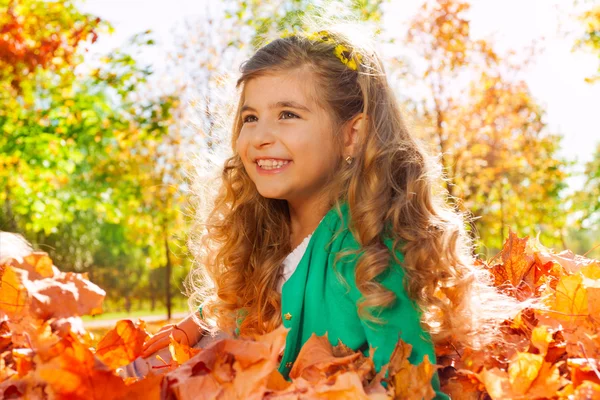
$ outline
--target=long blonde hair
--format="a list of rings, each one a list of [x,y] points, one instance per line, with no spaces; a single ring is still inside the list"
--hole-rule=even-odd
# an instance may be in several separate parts
[[[459,212],[453,207],[441,183],[444,178],[439,163],[407,129],[394,94],[388,83],[381,60],[368,44],[350,38],[348,30],[327,29],[327,41],[299,34],[277,39],[259,49],[242,67],[237,87],[242,89],[232,130],[232,147],[234,151],[242,126],[240,107],[243,102],[243,87],[250,80],[263,75],[307,67],[314,76],[315,100],[330,112],[336,128],[334,134],[342,149],[340,129],[360,112],[369,117],[363,125],[354,162],[347,166],[340,153],[338,166],[332,174],[327,193],[331,193],[331,206],[348,202],[351,231],[364,252],[356,264],[356,285],[364,297],[359,306],[359,316],[380,323],[370,312],[377,307],[386,307],[394,301],[395,295],[378,283],[376,278],[388,268],[391,254],[381,240],[384,235],[391,235],[395,246],[404,256],[403,266],[406,272],[405,289],[422,310],[422,323],[436,342],[446,338],[476,348],[496,339],[498,322],[518,312],[518,302],[494,290],[489,272],[475,265],[472,253],[473,245],[464,228],[469,216]],[[276,290],[282,263],[290,251],[290,218],[286,200],[262,198],[246,172],[238,153],[227,159],[221,173],[222,183],[210,214],[193,228],[189,246],[199,265],[188,276],[190,306],[195,310],[202,304],[204,319],[200,323],[207,329],[233,330],[238,323],[241,335],[267,332],[281,324],[280,295]],[[357,69],[350,68],[334,53],[340,44],[346,47],[346,59],[361,59]]]

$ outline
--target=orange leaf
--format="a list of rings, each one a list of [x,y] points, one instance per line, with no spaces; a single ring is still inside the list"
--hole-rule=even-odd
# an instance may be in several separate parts
[[[521,281],[530,268],[534,261],[533,257],[525,253],[526,246],[528,238],[526,237],[522,239],[518,238],[516,234],[509,230],[509,238],[507,239],[501,252],[502,256],[503,264],[509,283],[516,287]]]
[[[575,391],[572,396],[569,397],[569,399],[577,400],[581,400],[596,399],[600,398],[600,385],[594,382],[588,381],[584,381]]]
[[[550,398],[555,396],[560,387],[564,386],[567,381],[561,378],[558,365],[544,362],[539,370],[538,375],[534,382],[533,382],[525,396],[527,399]]]
[[[143,344],[148,337],[148,333],[145,329],[145,323],[142,319],[137,326],[130,320],[120,320],[113,329],[108,332],[99,342],[95,353],[97,357],[114,370],[119,367],[127,364],[136,359],[142,352]]]
[[[490,369],[484,369],[475,376],[483,383],[488,394],[493,400],[509,400],[514,398],[515,396],[512,391],[512,389],[507,372],[497,368]]]
[[[437,367],[429,361],[428,355],[425,355],[424,359],[418,366],[410,363],[408,359],[412,351],[412,346],[400,339],[397,344],[391,357],[388,366],[389,374],[388,383],[393,389],[396,398],[411,400],[413,399],[417,400],[424,399],[428,400],[435,397],[435,392],[432,387],[431,381]]]
[[[577,387],[583,383],[583,381],[590,381],[595,383],[600,384],[600,377],[595,373],[600,367],[600,363],[596,360],[584,358],[572,358],[567,360],[567,364],[571,370],[571,380],[573,387]]]
[[[53,263],[47,253],[43,252],[33,252],[33,253],[23,258],[23,264],[29,264],[25,268],[29,270],[28,266],[30,266],[32,271],[34,271],[42,278],[54,276]],[[30,279],[34,279],[34,278],[30,276]]]
[[[254,340],[246,339],[222,339],[212,343],[180,367],[166,375],[166,390],[178,398],[212,399],[222,395],[222,398],[261,399],[266,391],[271,372],[276,368],[279,356],[285,345],[285,339],[287,335],[287,330],[283,325],[272,332],[258,337]]]
[[[301,377],[310,382],[316,382],[331,375],[336,371],[352,363],[359,358],[362,354],[352,352],[348,355],[340,357],[335,357],[333,347],[329,341],[327,333],[323,336],[318,336],[313,333],[303,346],[300,351],[289,374],[290,378],[295,379]],[[346,352],[339,352],[345,354]]]
[[[564,270],[571,274],[577,273],[582,267],[589,266],[594,264],[598,266],[598,260],[589,259],[580,255],[576,255],[570,250],[565,250],[557,254],[553,253],[544,247],[536,256],[544,263],[551,261],[560,265],[564,268]]]
[[[12,267],[8,265],[3,265],[4,269],[0,283],[0,310],[8,314],[11,318],[24,313],[28,304],[28,294],[22,282],[21,274]]]
[[[33,369],[33,351],[29,349],[12,349],[12,356],[16,364],[17,370],[19,377],[23,377]]]
[[[125,389],[125,385],[122,379],[116,375],[103,364],[96,359],[90,350],[78,341],[74,335],[70,334],[47,350],[39,352],[35,359],[36,365],[35,376],[48,384],[50,390],[56,398],[83,399],[93,399],[104,400],[118,397]]]
[[[274,370],[268,375],[267,386],[267,390],[274,391],[281,391],[287,389],[292,383],[288,381],[280,374],[278,370]]]
[[[143,379],[128,385],[121,396],[115,400],[161,400],[161,386],[163,378],[163,375],[151,375]]]
[[[180,364],[184,363],[197,354],[202,350],[188,346],[190,345],[180,343],[175,340],[171,334],[170,339],[169,350],[171,354],[173,360]]]

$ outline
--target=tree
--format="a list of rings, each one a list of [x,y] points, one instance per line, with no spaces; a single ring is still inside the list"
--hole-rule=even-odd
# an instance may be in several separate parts
[[[592,83],[597,82],[600,78],[600,5],[591,5],[591,8],[581,14],[579,18],[584,26],[584,34],[576,43],[576,48],[586,49],[596,54],[597,54],[599,60],[598,69],[596,74],[585,79],[587,82]]]
[[[478,238],[482,249],[499,249],[507,235],[509,226],[523,234],[535,235],[539,230],[544,243],[562,243],[560,234],[565,222],[564,211],[561,207],[561,195],[565,185],[567,162],[556,157],[561,136],[548,133],[543,120],[544,112],[532,97],[525,82],[516,78],[519,71],[527,60],[518,61],[514,52],[504,57],[500,56],[486,40],[476,40],[471,37],[469,21],[465,15],[470,6],[467,2],[455,0],[426,1],[413,20],[407,36],[407,42],[426,62],[422,71],[409,71],[403,82],[418,81],[428,96],[409,105],[419,120],[423,137],[440,155],[440,161],[448,178],[447,189],[461,211],[469,210],[476,218],[471,230],[473,237]]]
[[[149,32],[135,35],[126,50],[117,50],[103,57],[96,68],[84,73],[77,72],[83,60],[81,50],[89,36],[94,44],[98,29],[112,30],[111,26],[92,16],[79,13],[70,0],[47,3],[35,1],[0,3],[1,28],[0,43],[0,129],[4,134],[0,137],[0,229],[20,232],[39,247],[46,247],[56,263],[66,270],[85,270],[101,279],[107,267],[115,277],[136,269],[136,275],[143,276],[148,264],[145,257],[137,257],[145,251],[153,262],[172,266],[171,253],[165,249],[171,239],[167,230],[173,229],[173,221],[181,227],[181,195],[171,186],[174,179],[169,172],[177,153],[160,153],[178,141],[176,135],[171,135],[178,99],[175,93],[157,93],[149,87],[148,78],[154,72],[149,68],[138,64],[132,53],[143,47],[154,45]],[[129,281],[129,288],[108,293],[118,298],[123,293],[129,293],[137,281]],[[121,235],[108,235],[113,230]],[[121,287],[128,280],[120,280]]]

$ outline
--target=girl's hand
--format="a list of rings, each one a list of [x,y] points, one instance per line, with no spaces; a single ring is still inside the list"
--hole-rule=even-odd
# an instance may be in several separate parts
[[[144,343],[143,348],[142,357],[145,358],[166,347],[170,344],[170,335],[173,335],[174,340],[182,344],[186,344],[191,347],[195,345],[203,335],[200,329],[193,319],[193,315],[190,315],[177,324],[168,324],[162,327],[156,334],[152,336]]]

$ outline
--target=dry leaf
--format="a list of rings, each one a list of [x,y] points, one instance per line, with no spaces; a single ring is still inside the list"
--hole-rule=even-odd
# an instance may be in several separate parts
[[[137,325],[130,320],[120,320],[113,329],[106,333],[104,337],[99,342],[95,353],[97,357],[114,370],[119,367],[128,364],[142,354],[143,344],[149,335],[145,328],[145,322],[141,320]]]

